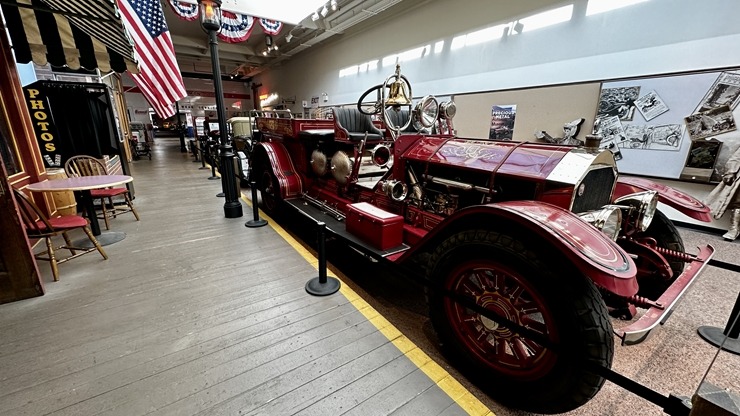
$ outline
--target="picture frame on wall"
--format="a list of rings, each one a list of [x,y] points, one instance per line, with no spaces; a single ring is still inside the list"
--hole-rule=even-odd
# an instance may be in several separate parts
[[[730,107],[730,109],[734,109],[740,101],[740,73],[734,72],[721,72],[700,102],[696,112],[704,112],[726,105]]]
[[[722,142],[713,138],[705,139],[692,140],[691,146],[688,153],[686,162],[679,179],[696,182],[710,182],[722,144]]]

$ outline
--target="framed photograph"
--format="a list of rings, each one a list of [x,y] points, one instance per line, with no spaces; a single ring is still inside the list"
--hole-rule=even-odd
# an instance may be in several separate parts
[[[693,140],[714,136],[730,131],[737,130],[732,111],[726,104],[713,109],[691,115],[685,118],[685,122],[687,127],[690,138]]]
[[[717,161],[717,157],[723,143],[715,139],[707,139],[709,140],[700,139],[692,142],[685,165],[681,174],[680,179],[699,182],[709,182],[711,178]]]
[[[740,100],[740,74],[732,72],[722,72],[715,81],[701,101],[696,112],[704,112],[724,106],[729,106],[730,109],[734,109]]]

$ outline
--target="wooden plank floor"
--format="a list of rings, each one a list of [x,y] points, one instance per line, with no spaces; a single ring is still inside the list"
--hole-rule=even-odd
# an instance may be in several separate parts
[[[38,264],[46,282],[46,296],[0,306],[0,415],[142,415],[241,414],[280,415],[467,414],[464,410],[415,365],[341,293],[322,298],[306,295],[304,285],[317,271],[270,227],[246,229],[243,222],[251,218],[251,210],[245,205],[243,218],[224,219],[223,200],[215,197],[221,182],[205,180],[209,175],[186,155],[179,153],[176,140],[158,140],[152,160],[137,160],[132,167],[140,222],[128,213],[112,221],[112,229],[128,234],[124,241],[105,247],[111,259],[104,261],[95,252],[60,266],[60,281],[52,283],[48,263]]]

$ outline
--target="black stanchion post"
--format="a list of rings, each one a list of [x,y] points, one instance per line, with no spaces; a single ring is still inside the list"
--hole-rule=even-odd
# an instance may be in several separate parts
[[[216,172],[215,162],[213,156],[213,149],[215,145],[215,142],[210,142],[208,146],[209,150],[208,152],[209,158],[209,163],[211,166],[211,177],[207,178],[210,180],[218,180],[222,179],[220,177],[216,176],[215,172]]]
[[[201,165],[200,170],[209,169],[205,166],[205,162],[206,156],[204,151],[205,147],[205,139],[201,137],[201,138],[198,139],[199,144],[198,146],[198,150],[200,153]]]
[[[257,194],[257,189],[256,184],[253,180],[250,183],[252,203],[253,213],[253,220],[250,220],[245,223],[245,226],[251,228],[257,228],[262,226],[267,225],[267,221],[259,218],[259,212]]]
[[[713,345],[719,347],[728,352],[735,354],[740,355],[740,339],[737,338],[740,336],[740,292],[729,317],[725,330],[717,327],[705,326],[698,327],[697,331],[701,338]]]
[[[312,279],[307,282],[305,288],[308,293],[317,296],[323,296],[330,295],[337,292],[341,285],[340,281],[335,278],[327,276],[326,267],[325,238],[326,226],[325,222],[318,222],[318,250],[319,262],[318,266],[319,276]]]

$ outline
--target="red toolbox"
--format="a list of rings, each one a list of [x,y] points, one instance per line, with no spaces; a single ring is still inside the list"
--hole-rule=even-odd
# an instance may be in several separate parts
[[[363,202],[361,203],[349,204],[346,219],[346,228],[349,233],[357,236],[377,249],[385,250],[402,245],[403,227],[403,217],[383,210],[368,203]]]

